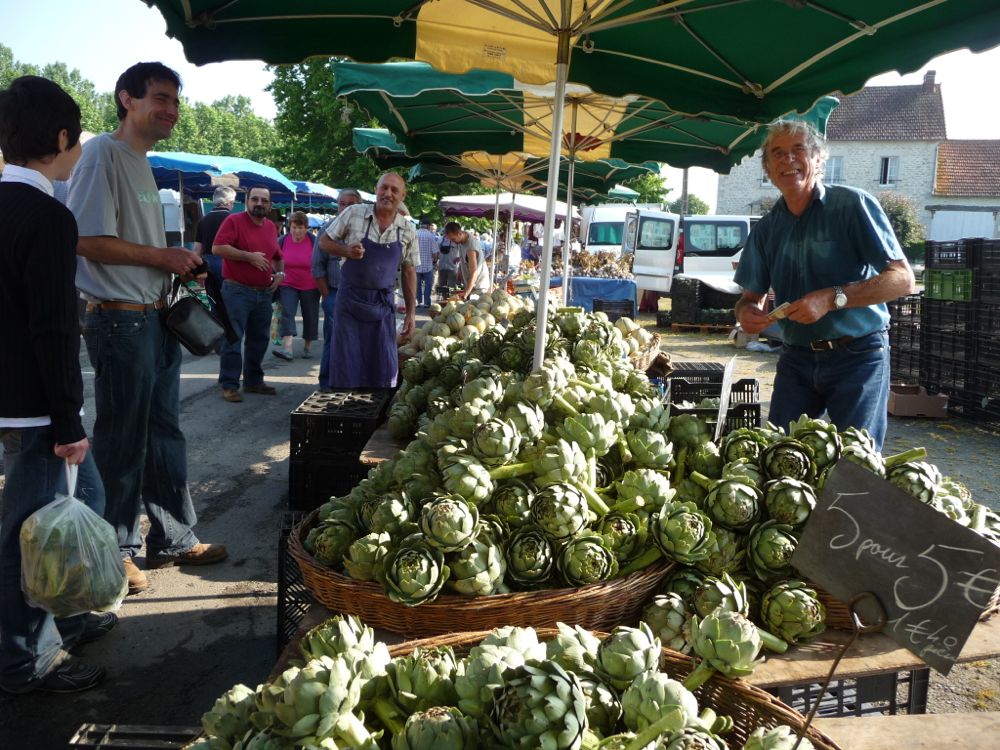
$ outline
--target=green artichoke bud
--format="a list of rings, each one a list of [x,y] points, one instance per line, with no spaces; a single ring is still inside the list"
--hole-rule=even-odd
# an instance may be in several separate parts
[[[577,481],[587,477],[589,473],[586,455],[574,444],[561,439],[554,444],[546,446],[535,466],[535,483],[540,486]]]
[[[635,557],[645,548],[648,535],[646,525],[642,523],[637,515],[616,510],[612,510],[600,519],[597,530],[619,563],[623,563]]]
[[[657,671],[661,652],[661,643],[647,624],[640,622],[638,627],[618,626],[602,640],[597,652],[597,674],[610,685],[619,690],[623,690],[638,676]]]
[[[455,361],[449,361],[442,365],[437,375],[437,380],[442,387],[450,389],[461,383],[463,376],[463,365]]]
[[[752,732],[742,750],[797,750],[814,750],[814,746],[805,736],[799,742],[797,732],[787,725],[781,725],[770,729],[759,727]]]
[[[471,543],[479,520],[479,513],[475,506],[471,505],[458,495],[442,495],[429,500],[420,510],[419,525],[427,543],[445,552],[452,552],[463,548]]]
[[[306,550],[310,552],[317,561],[326,566],[337,568],[341,566],[344,555],[350,546],[358,536],[357,528],[352,524],[338,519],[331,519],[311,529],[303,543]]]
[[[591,673],[577,673],[585,697],[587,724],[589,730],[600,737],[613,733],[622,717],[622,708],[620,700],[615,690]]]
[[[707,544],[708,556],[694,564],[701,573],[714,576],[720,576],[725,573],[732,573],[742,568],[746,551],[746,536],[733,532],[721,527],[713,527]]]
[[[652,469],[643,468],[627,471],[615,485],[618,501],[614,507],[624,511],[644,509],[651,510],[660,508],[663,504],[673,499],[676,493],[671,487],[669,480],[662,474]]]
[[[442,467],[442,478],[445,489],[450,493],[458,495],[473,505],[478,505],[486,501],[493,493],[493,481],[488,470],[473,457],[467,456],[454,456]]]
[[[451,590],[463,595],[472,596],[482,596],[502,592],[506,566],[503,550],[496,542],[488,527],[480,524],[469,545],[448,555],[446,559],[451,574],[445,585]]]
[[[714,443],[710,442],[704,444],[688,455],[688,465],[690,469],[710,478],[717,479],[721,477],[724,463],[718,449]]]
[[[323,656],[334,657],[349,655],[353,652],[358,652],[364,655],[375,653],[376,645],[383,645],[376,641],[374,630],[364,624],[354,615],[335,615],[308,631],[300,640],[299,649],[306,661]],[[348,661],[355,661],[354,657],[350,657]]]
[[[479,719],[485,718],[493,699],[494,692],[504,684],[509,674],[516,668],[524,665],[526,659],[525,654],[512,647],[503,645],[482,643],[471,649],[468,657],[459,663],[455,683],[455,687],[458,698],[458,707],[464,714]]]
[[[659,589],[661,594],[675,593],[681,596],[690,612],[694,610],[694,593],[703,582],[706,576],[691,568],[677,568],[664,582]]]
[[[822,472],[826,467],[831,466],[840,458],[842,445],[842,441],[835,425],[821,419],[810,418],[804,414],[789,424],[789,436],[805,444],[812,450],[814,463],[818,472]]]
[[[656,723],[662,732],[669,733],[676,732],[698,720],[698,703],[694,695],[681,683],[661,672],[653,671],[636,677],[622,694],[622,703],[624,724],[630,730],[639,732]],[[666,723],[662,723],[669,714],[670,718]]]
[[[250,716],[255,707],[255,691],[243,684],[237,684],[216,700],[211,710],[202,716],[201,724],[206,733],[234,745],[246,735],[252,728]]]
[[[603,538],[597,534],[587,534],[572,538],[564,544],[557,558],[557,568],[563,581],[570,587],[581,586],[607,580],[615,576],[618,570],[618,562],[614,554],[605,543]]]
[[[746,530],[760,519],[762,504],[762,493],[754,486],[735,479],[724,479],[714,482],[704,501],[704,509],[715,524],[733,531]]]
[[[579,750],[583,743],[584,733],[587,728],[586,701],[583,689],[577,677],[553,662],[539,662],[521,666],[508,675],[506,683],[496,691],[489,717],[491,729],[498,743],[505,747],[530,749],[545,748],[552,750]]]
[[[705,729],[693,726],[688,726],[670,736],[662,750],[728,750],[728,747],[724,741]]]
[[[431,471],[436,472],[437,468],[435,452],[429,444],[422,440],[416,439],[407,444],[406,448],[399,454],[392,470],[392,479],[398,485],[402,485],[411,480],[415,475],[424,474]]]
[[[768,479],[791,478],[809,483],[813,481],[816,475],[816,468],[813,458],[812,449],[796,439],[786,436],[775,441],[762,451],[759,462],[761,468]]]
[[[579,534],[589,523],[589,506],[584,496],[574,485],[553,483],[538,491],[531,507],[531,521],[556,542],[561,542]]]
[[[674,498],[675,502],[687,503],[695,505],[698,509],[703,509],[707,490],[689,477],[685,477],[676,487],[676,494]]]
[[[772,480],[764,485],[764,502],[770,517],[777,522],[797,527],[804,525],[816,503],[816,496],[812,487],[804,482],[794,479],[787,478]]]
[[[581,673],[594,671],[597,663],[597,655],[601,640],[589,631],[577,625],[571,626],[557,622],[558,634],[546,643],[546,658],[557,663],[569,672]]]
[[[578,444],[588,455],[599,456],[605,455],[615,443],[617,439],[616,425],[607,421],[600,413],[587,413],[574,417],[569,417],[558,424],[556,428],[559,435],[569,442]]]
[[[719,451],[723,459],[727,464],[740,459],[745,459],[751,462],[755,463],[768,442],[759,431],[751,428],[739,428],[731,431],[722,437],[719,447]]]
[[[492,418],[475,428],[470,444],[473,453],[481,462],[486,467],[500,466],[511,461],[516,457],[521,445],[521,436],[514,425],[506,419]]]
[[[888,471],[886,477],[889,482],[921,501],[929,504],[933,501],[942,478],[940,471],[934,466],[924,461],[910,461],[893,466]]]
[[[692,564],[708,556],[708,543],[712,526],[712,520],[692,504],[669,502],[663,505],[652,521],[651,534],[655,543],[668,558],[684,564]]]
[[[662,644],[666,647],[685,654],[690,652],[690,646],[685,636],[685,627],[691,612],[680,594],[672,593],[658,594],[646,605],[642,612],[641,621],[647,624]]]
[[[467,440],[471,439],[477,427],[488,421],[495,414],[495,407],[493,402],[474,400],[459,404],[451,414],[448,422],[452,435]]]
[[[401,490],[383,495],[371,503],[366,503],[362,508],[362,521],[369,532],[385,532],[394,537],[405,523],[416,520],[417,514],[416,505],[407,492]]]
[[[503,414],[503,418],[513,424],[525,443],[534,443],[540,439],[545,429],[545,419],[543,410],[536,405],[528,402],[519,400],[507,407]]]
[[[530,509],[534,499],[534,492],[528,485],[517,479],[500,481],[496,486],[488,506],[489,510],[511,529],[516,529],[530,521]]]
[[[503,390],[499,382],[495,378],[482,376],[468,381],[462,386],[461,395],[462,402],[468,402],[476,400],[488,403],[494,403],[499,401],[503,394]]]
[[[668,432],[670,440],[679,448],[687,448],[691,450],[696,450],[703,444],[712,440],[712,435],[706,423],[696,415],[690,414],[678,414],[671,417]]]
[[[876,450],[868,450],[862,443],[845,443],[842,448],[841,458],[856,463],[883,478],[886,473],[885,463],[880,453]]]
[[[721,478],[726,479],[739,479],[756,487],[761,487],[765,482],[765,478],[763,473],[757,463],[755,459],[741,458],[729,462],[723,466]]]
[[[417,647],[411,654],[397,658],[391,661],[386,670],[392,695],[398,705],[409,714],[425,711],[436,706],[453,706],[458,702],[453,682],[457,669],[455,655],[450,647]]]
[[[664,434],[644,429],[637,429],[626,433],[628,447],[633,456],[633,460],[640,466],[657,469],[667,469],[673,456],[673,445]]]
[[[525,587],[542,587],[549,581],[554,570],[556,554],[552,543],[546,533],[537,527],[526,525],[513,532],[508,542],[506,552],[507,571],[510,578]]]
[[[683,683],[691,691],[707,681],[715,670],[733,679],[750,675],[761,661],[756,658],[761,649],[762,641],[757,629],[748,619],[738,612],[726,611],[720,609],[700,619],[696,616],[691,618],[690,625],[693,650],[703,660]]]
[[[694,599],[695,609],[698,614],[703,617],[719,609],[737,612],[749,617],[749,604],[745,586],[724,573],[721,577],[717,578],[713,576],[706,577],[703,583],[695,592]]]
[[[404,401],[397,401],[391,407],[387,422],[387,427],[391,435],[397,439],[406,439],[414,434],[420,413],[418,408]]]
[[[388,597],[395,602],[413,606],[433,600],[437,596],[450,574],[449,568],[445,565],[443,554],[440,550],[426,543],[420,535],[416,534],[404,539],[398,548],[390,551],[383,559],[378,571],[378,577]]]
[[[777,584],[764,594],[761,607],[761,617],[764,627],[786,641],[797,644],[810,639],[825,630],[825,608],[818,598],[815,590],[802,581],[788,580]]]
[[[792,526],[770,520],[754,526],[749,535],[746,560],[750,569],[758,579],[765,582],[776,577],[786,577],[795,573],[790,562],[798,541],[798,534]]]
[[[392,737],[392,750],[476,750],[479,746],[479,729],[476,720],[466,716],[454,707],[432,707],[427,710],[410,715],[407,719],[402,731]]]

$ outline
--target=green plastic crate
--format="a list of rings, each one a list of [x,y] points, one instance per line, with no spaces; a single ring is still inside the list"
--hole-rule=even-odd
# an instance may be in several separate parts
[[[974,272],[970,270],[944,270],[926,269],[924,278],[926,298],[930,299],[954,301],[971,301],[973,297],[973,290]]]

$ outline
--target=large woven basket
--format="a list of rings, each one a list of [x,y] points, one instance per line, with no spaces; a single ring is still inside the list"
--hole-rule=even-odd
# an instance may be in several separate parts
[[[798,731],[804,725],[805,717],[764,691],[742,680],[732,680],[716,674],[695,692],[701,708],[710,707],[718,714],[731,716],[734,723],[733,731],[723,736],[730,748],[742,747],[754,729],[760,726],[769,727],[787,725]],[[487,635],[489,631],[475,632],[458,632],[425,639],[409,641],[389,646],[390,656],[395,657],[408,654],[418,647],[451,646],[458,655],[464,655]],[[681,681],[694,669],[695,660],[669,649],[663,649],[660,665],[661,670]],[[805,735],[817,750],[841,750],[834,741],[811,726]],[[554,629],[538,629],[539,640],[549,640],[558,632]],[[604,637],[604,632],[595,631],[595,636]]]
[[[827,591],[814,583],[808,584],[815,590],[819,599],[826,608],[826,625],[831,628],[850,631],[854,629],[853,620],[848,604],[835,597]],[[979,619],[985,621],[1000,611],[1000,587],[994,593]]]
[[[298,563],[305,584],[315,598],[333,612],[357,615],[369,625],[411,638],[418,638],[462,631],[488,630],[503,625],[554,627],[557,622],[577,624],[590,629],[609,629],[619,624],[633,622],[637,619],[641,609],[674,565],[669,562],[661,561],[623,578],[576,588],[554,589],[475,597],[441,594],[432,602],[410,607],[390,601],[378,583],[355,580],[319,564],[304,548],[303,542],[310,529],[317,524],[318,511],[314,511],[294,528],[289,538],[289,550]]]
[[[637,369],[644,372],[648,369],[653,361],[660,352],[661,338],[659,334],[653,332],[652,340],[647,348],[629,357],[631,364]]]

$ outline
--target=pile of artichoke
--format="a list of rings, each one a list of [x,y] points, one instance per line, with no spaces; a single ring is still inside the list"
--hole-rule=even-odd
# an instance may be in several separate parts
[[[461,658],[448,646],[418,648],[408,655],[391,659],[384,644],[375,640],[373,631],[354,618],[336,616],[306,634],[299,645],[305,664],[291,667],[272,682],[251,689],[239,684],[220,697],[201,721],[205,733],[190,750],[286,750],[310,748],[369,750],[473,750],[483,748],[574,750],[592,747],[619,750],[723,750],[740,746],[726,741],[733,734],[734,720],[698,703],[688,680],[681,682],[660,670],[661,644],[646,626],[618,628],[602,639],[583,629],[560,624],[557,636],[545,643],[532,628],[503,627],[493,631]],[[744,750],[792,750],[797,737],[789,726],[768,727],[742,727]],[[805,737],[798,748],[808,750],[814,746]]]
[[[634,279],[633,268],[634,254],[609,251],[592,252],[584,250],[570,254],[571,276],[599,278],[626,279]],[[560,275],[563,264],[561,251],[555,250],[553,254],[553,267],[555,274]]]
[[[529,308],[531,304],[526,298],[511,295],[500,288],[490,294],[464,302],[432,303],[429,309],[431,319],[416,329],[408,342],[400,348],[400,353],[405,357],[413,356],[425,350],[446,342],[474,340],[487,329],[508,320],[522,310]]]

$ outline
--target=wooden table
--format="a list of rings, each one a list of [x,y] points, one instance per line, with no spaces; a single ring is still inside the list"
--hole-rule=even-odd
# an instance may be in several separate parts
[[[393,457],[407,445],[408,441],[395,438],[390,434],[387,425],[383,424],[375,430],[369,439],[360,455],[361,463],[372,468],[380,463]]]
[[[893,750],[897,748],[909,750],[995,750],[1000,744],[1000,712],[973,712],[959,714],[875,716],[860,718],[838,718],[816,719],[814,726],[832,739],[845,750]]]

